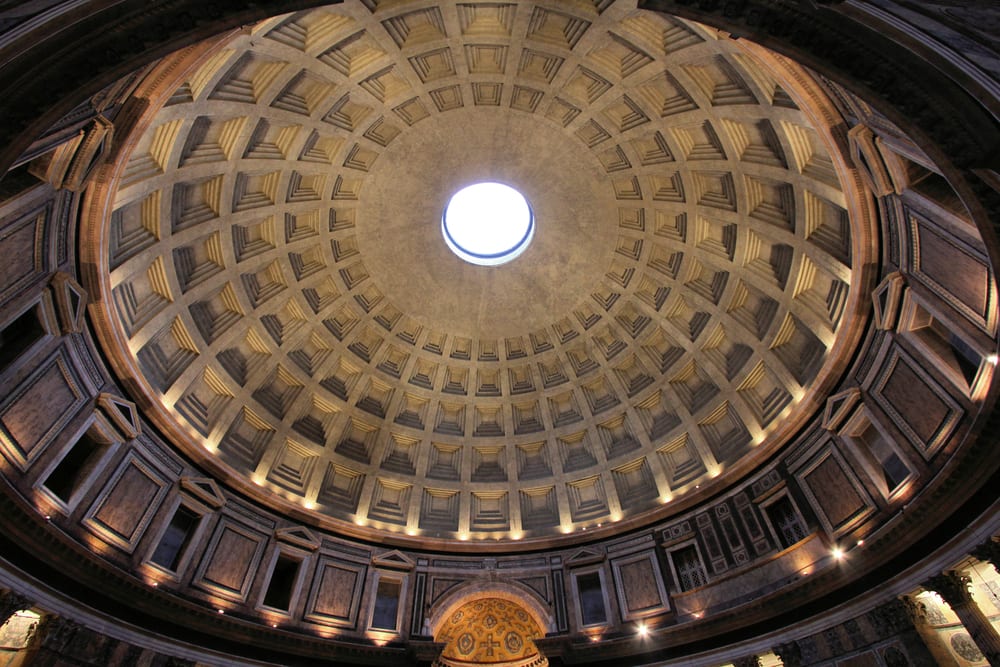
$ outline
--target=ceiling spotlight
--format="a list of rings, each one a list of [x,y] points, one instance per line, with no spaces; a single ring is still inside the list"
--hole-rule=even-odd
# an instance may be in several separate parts
[[[639,635],[644,637],[648,635],[649,630],[646,624],[639,624],[637,627],[637,632]]]
[[[844,551],[839,547],[835,547],[831,550],[831,554],[834,559],[840,561],[844,556]]]

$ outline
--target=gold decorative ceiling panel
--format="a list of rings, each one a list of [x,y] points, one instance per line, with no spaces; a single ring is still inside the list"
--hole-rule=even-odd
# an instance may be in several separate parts
[[[514,602],[496,598],[483,598],[466,603],[452,613],[439,630],[434,641],[447,644],[435,664],[444,666],[469,664],[478,665],[502,664],[514,667],[521,665],[541,666],[548,663],[539,653],[533,640],[544,635],[527,611]]]

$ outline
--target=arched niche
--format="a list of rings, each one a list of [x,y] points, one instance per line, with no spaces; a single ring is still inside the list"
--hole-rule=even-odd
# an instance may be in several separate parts
[[[468,603],[483,599],[491,598],[508,601],[520,606],[528,613],[544,634],[555,631],[555,619],[547,603],[534,591],[525,585],[513,582],[482,581],[462,585],[448,592],[432,605],[427,617],[430,625],[430,635],[437,639],[447,620],[457,611]]]

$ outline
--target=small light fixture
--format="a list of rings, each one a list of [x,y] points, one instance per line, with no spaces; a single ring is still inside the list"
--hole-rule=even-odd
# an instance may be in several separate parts
[[[834,559],[838,561],[843,559],[844,555],[844,551],[839,547],[835,547],[831,550],[831,554]]]
[[[647,625],[644,623],[642,623],[637,626],[637,632],[639,636],[643,637],[647,636],[649,631]]]

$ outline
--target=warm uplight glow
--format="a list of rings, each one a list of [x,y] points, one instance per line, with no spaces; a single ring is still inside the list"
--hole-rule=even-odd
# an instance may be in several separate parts
[[[844,556],[844,551],[840,547],[836,547],[831,550],[832,557],[836,560],[841,560]]]
[[[450,249],[464,261],[483,266],[494,266],[506,263],[518,257],[531,242],[535,229],[532,211],[523,195],[509,186],[500,183],[484,182],[465,187],[453,196],[445,209],[442,219],[442,234]]]
[[[641,636],[645,637],[648,633],[648,627],[644,624],[639,624],[637,628],[637,633]]]
[[[986,356],[986,361],[991,365],[996,366],[998,363],[998,359],[1000,359],[997,354],[991,354]]]

